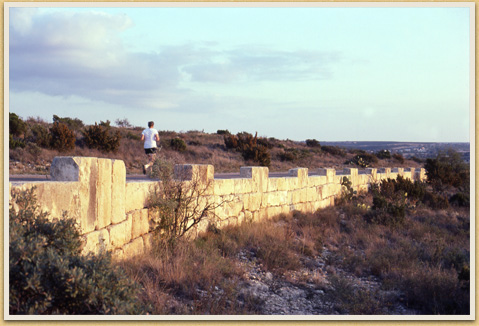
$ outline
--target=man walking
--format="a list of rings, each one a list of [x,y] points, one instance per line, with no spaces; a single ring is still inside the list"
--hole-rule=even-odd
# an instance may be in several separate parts
[[[147,169],[152,166],[156,156],[157,149],[157,144],[156,142],[160,140],[158,132],[154,127],[154,123],[155,122],[151,121],[147,123],[149,128],[145,129],[142,133],[141,140],[144,141],[144,147],[145,153],[148,158],[148,163],[145,165],[143,165],[143,174],[146,174]]]

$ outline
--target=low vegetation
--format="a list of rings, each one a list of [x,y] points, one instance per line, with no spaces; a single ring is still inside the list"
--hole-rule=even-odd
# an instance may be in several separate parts
[[[149,205],[158,209],[157,230],[158,243],[150,252],[126,261],[113,262],[109,254],[80,256],[82,242],[74,222],[66,216],[58,221],[50,221],[47,214],[39,210],[32,192],[14,192],[10,203],[9,246],[9,309],[11,314],[264,314],[264,299],[256,294],[244,291],[252,269],[267,273],[274,281],[321,293],[311,297],[312,304],[325,306],[321,313],[350,315],[381,314],[466,315],[470,313],[470,278],[471,258],[469,198],[469,167],[453,152],[446,152],[426,161],[427,183],[415,182],[402,178],[383,180],[371,186],[368,192],[357,193],[348,178],[342,178],[343,191],[335,206],[308,213],[294,212],[259,221],[247,221],[220,227],[212,220],[205,232],[193,239],[182,236],[199,215],[202,222],[210,211],[198,211],[184,222],[181,217],[188,216],[187,201],[197,199],[203,189],[197,189],[198,193],[183,190],[184,184],[172,182],[152,193]],[[323,146],[313,139],[293,149],[293,142],[261,138],[244,133],[233,136],[226,130],[213,135],[196,132],[185,133],[161,132],[162,144],[168,149],[169,161],[173,163],[186,159],[214,161],[214,156],[229,169],[239,163],[230,163],[233,157],[242,164],[254,158],[244,158],[243,149],[268,152],[271,158],[270,166],[278,168],[317,158],[333,158],[348,165],[398,163],[400,159],[386,153],[378,155]],[[25,122],[11,114],[12,125],[10,139],[24,145],[10,150],[11,159],[25,153],[34,156],[46,155],[45,151],[55,154],[60,150],[51,148],[52,129],[55,125],[71,131],[76,137],[75,146],[83,146],[85,140],[80,136],[87,128],[74,119],[56,117],[52,127],[47,123],[33,119]],[[118,120],[118,128],[110,127],[122,136],[118,152],[125,151],[122,155],[132,155],[139,145],[135,135],[143,128],[131,129],[126,121]],[[172,172],[171,165],[165,165],[159,159],[152,170],[167,181]],[[171,147],[173,143],[181,143],[172,139],[181,139],[187,148],[183,151]],[[134,166],[134,158],[130,158],[126,165]],[[101,150],[84,147],[82,151],[97,151]],[[104,155],[118,155],[108,150]]]
[[[13,198],[9,212],[9,313],[13,315],[33,314],[38,315],[48,315],[79,314],[83,315],[100,314],[131,314],[146,313],[147,305],[138,300],[139,287],[119,268],[114,266],[108,253],[97,255],[81,255],[82,241],[74,220],[65,217],[55,221],[50,221],[47,214],[39,209],[33,190],[27,191],[16,191],[11,194]]]
[[[303,142],[262,137],[245,132],[241,132],[234,135],[227,130],[220,130],[210,134],[200,131],[177,132],[160,130],[160,155],[177,164],[189,163],[210,164],[215,167],[215,172],[238,172],[241,166],[268,166],[271,171],[283,171],[300,166],[313,170],[322,167],[341,169],[345,167],[420,167],[422,163],[409,160],[399,161],[392,157],[370,153],[360,153],[332,146],[322,146],[317,139],[308,139]],[[38,174],[49,174],[48,166],[55,156],[66,155],[120,159],[124,161],[129,174],[142,174],[142,166],[145,162],[141,132],[146,127],[133,127],[127,119],[116,119],[114,126],[108,121],[101,121],[91,125],[86,125],[80,120],[76,118],[53,116],[52,122],[30,117],[24,120],[14,113],[10,113],[9,133],[10,157],[10,173],[15,174],[33,173]]]

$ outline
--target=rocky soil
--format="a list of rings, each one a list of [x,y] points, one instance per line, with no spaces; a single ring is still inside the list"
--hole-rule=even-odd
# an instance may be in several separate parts
[[[378,279],[373,277],[358,277],[341,269],[333,268],[326,263],[330,253],[325,247],[323,253],[319,256],[311,258],[307,257],[302,258],[303,268],[297,271],[286,273],[282,275],[276,275],[270,272],[265,272],[261,265],[254,256],[254,252],[242,252],[239,256],[240,263],[246,271],[241,292],[244,298],[257,299],[259,315],[342,315],[357,314],[358,309],[355,304],[360,306],[360,314],[389,315],[415,315],[419,312],[407,308],[402,303],[402,297],[397,293],[381,290],[381,285]],[[351,296],[351,301],[345,302],[352,293],[337,293],[347,290],[343,288],[338,289],[331,282],[332,277],[343,280],[371,297]],[[369,299],[372,306],[367,307]],[[353,304],[351,311],[347,310]],[[363,302],[355,302],[359,300]]]

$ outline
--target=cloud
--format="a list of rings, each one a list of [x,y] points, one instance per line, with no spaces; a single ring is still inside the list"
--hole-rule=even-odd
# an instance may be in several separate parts
[[[10,8],[10,88],[16,92],[39,92],[51,96],[76,96],[95,101],[136,108],[173,109],[184,103],[193,103],[195,97],[204,101],[205,95],[196,93],[190,82],[233,84],[238,82],[315,80],[331,78],[330,66],[342,59],[338,53],[328,53],[301,51],[283,51],[265,47],[251,46],[239,46],[230,50],[220,49],[217,43],[190,43],[178,46],[163,46],[147,53],[129,51],[122,38],[125,31],[134,27],[134,22],[126,15],[115,15],[95,11],[81,12],[69,12],[65,11],[45,12],[30,8]]]
[[[330,65],[341,60],[340,54],[332,52],[292,51],[284,51],[260,48],[261,49],[252,49],[247,47],[228,51],[219,51],[209,58],[208,62],[201,63],[197,63],[184,67],[183,71],[191,76],[192,81],[203,82],[221,82],[254,81],[265,81],[286,80],[290,81],[305,80],[318,80],[331,78]]]

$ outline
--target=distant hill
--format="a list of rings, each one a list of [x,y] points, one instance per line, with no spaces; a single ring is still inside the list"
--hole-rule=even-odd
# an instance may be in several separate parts
[[[400,153],[406,158],[414,157],[421,158],[426,158],[435,157],[439,151],[445,150],[451,148],[460,153],[462,153],[465,160],[469,162],[470,154],[470,143],[463,142],[449,143],[425,142],[401,142],[379,141],[345,141],[331,142],[321,141],[322,145],[336,146],[349,149],[353,149],[364,150],[368,152],[376,152],[383,149],[391,151],[393,153]]]

